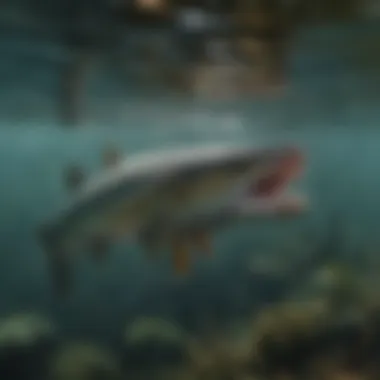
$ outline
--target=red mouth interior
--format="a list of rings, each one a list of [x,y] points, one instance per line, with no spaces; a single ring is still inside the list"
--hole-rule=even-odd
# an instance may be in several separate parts
[[[284,186],[286,181],[282,177],[282,175],[275,173],[261,178],[258,182],[254,184],[252,194],[253,195],[261,197],[269,197],[277,194]]]
[[[264,176],[254,183],[250,189],[250,194],[257,197],[269,197],[274,196],[281,192],[288,182],[293,178],[299,173],[301,168],[300,162],[300,158],[297,154],[297,156],[292,156],[287,159],[280,164],[277,170],[274,171],[269,174]]]

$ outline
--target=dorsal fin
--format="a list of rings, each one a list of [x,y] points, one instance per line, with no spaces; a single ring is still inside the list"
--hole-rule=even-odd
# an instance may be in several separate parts
[[[104,150],[103,155],[103,163],[105,167],[109,168],[113,167],[118,164],[121,160],[121,155],[118,150],[113,146],[109,146]]]
[[[84,173],[82,169],[74,165],[68,168],[65,174],[65,180],[66,186],[69,190],[73,191],[79,188],[84,181],[85,177]]]

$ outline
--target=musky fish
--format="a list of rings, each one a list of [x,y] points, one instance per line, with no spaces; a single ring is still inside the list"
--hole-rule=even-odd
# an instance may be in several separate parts
[[[84,181],[83,173],[77,168],[72,168],[66,177],[68,186],[76,192],[70,204],[50,220],[42,225],[41,238],[47,257],[55,288],[59,294],[67,293],[72,283],[71,264],[73,253],[85,251],[87,247],[95,260],[101,260],[107,256],[109,245],[122,238],[135,239],[152,255],[168,247],[171,251],[175,271],[181,275],[189,271],[190,259],[191,248],[208,255],[212,254],[211,232],[244,219],[296,215],[305,210],[306,204],[305,198],[287,191],[287,185],[301,173],[303,165],[303,156],[298,149],[291,147],[282,147],[271,149],[260,149],[242,146],[214,145],[173,149],[139,154],[122,161],[115,151],[108,151],[104,156],[106,168],[91,180]]]

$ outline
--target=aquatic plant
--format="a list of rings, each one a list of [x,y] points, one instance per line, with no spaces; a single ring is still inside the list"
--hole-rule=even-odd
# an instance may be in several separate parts
[[[363,311],[363,307],[367,301],[367,290],[362,286],[361,275],[353,270],[350,266],[342,263],[331,263],[319,268],[311,279],[311,283],[314,292],[325,299],[329,304],[331,312],[335,314],[336,318],[348,318]]]
[[[358,379],[367,374],[375,374],[375,378],[379,378],[380,372],[378,365],[380,354],[380,309],[364,310],[360,318],[347,319],[345,314],[338,314],[327,299],[312,302],[286,303],[274,306],[263,311],[255,318],[252,329],[252,337],[251,366],[253,373],[259,374],[267,378],[279,379],[286,375],[291,379],[324,379],[328,380],[345,379]]]
[[[49,368],[49,380],[117,380],[122,379],[122,373],[118,361],[112,353],[104,348],[88,343],[73,342],[63,345],[56,353],[52,359]]]
[[[259,372],[267,376],[282,373],[291,373],[300,371],[305,364],[308,357],[314,349],[313,345],[315,337],[319,336],[329,323],[329,310],[327,305],[324,301],[316,302],[305,303],[286,303],[277,305],[270,307],[258,314],[254,319],[251,332],[252,346],[251,358],[253,367]]]
[[[182,364],[163,367],[146,372],[142,379],[189,380],[266,380],[270,379],[283,380],[301,379],[318,380],[343,380],[378,379],[380,375],[378,364],[380,356],[380,308],[364,309],[362,318],[347,320],[333,308],[329,299],[320,298],[307,302],[284,302],[265,308],[254,315],[250,325],[241,321],[238,329],[225,327],[219,331],[211,329],[199,337],[193,337],[182,340],[182,344],[186,344],[186,359]]]

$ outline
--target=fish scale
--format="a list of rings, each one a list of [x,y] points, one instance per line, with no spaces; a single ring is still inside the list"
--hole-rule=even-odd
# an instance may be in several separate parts
[[[68,291],[71,283],[71,249],[79,245],[94,248],[93,258],[102,258],[101,263],[106,256],[104,250],[116,239],[126,236],[136,240],[148,250],[153,249],[169,248],[175,271],[184,274],[189,268],[189,259],[190,249],[194,248],[209,256],[212,250],[210,233],[224,226],[249,218],[256,217],[284,215],[289,210],[293,216],[303,210],[304,205],[299,203],[289,195],[279,198],[266,197],[264,204],[260,196],[247,191],[268,175],[279,176],[283,181],[272,181],[272,186],[282,185],[278,190],[282,193],[285,185],[291,180],[302,160],[299,151],[293,148],[257,149],[238,146],[204,147],[181,149],[165,152],[138,156],[107,169],[96,178],[86,183],[68,206],[53,219],[44,224],[41,236],[47,256],[56,289],[63,292]]]

